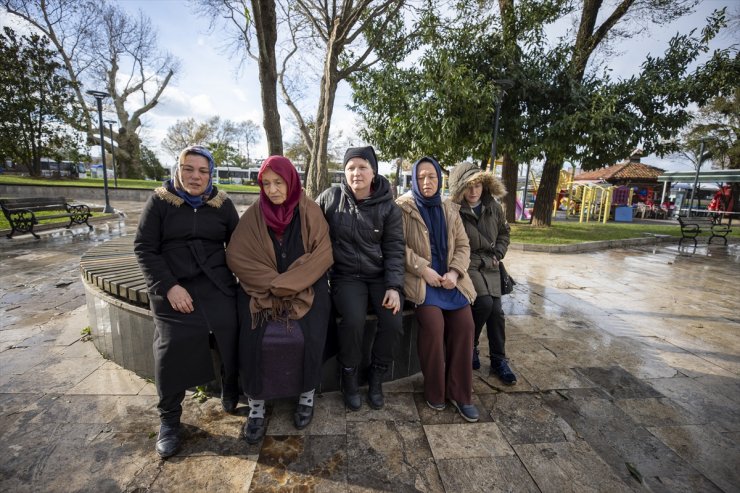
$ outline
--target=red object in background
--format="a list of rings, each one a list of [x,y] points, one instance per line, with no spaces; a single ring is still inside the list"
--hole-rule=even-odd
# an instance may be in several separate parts
[[[708,210],[713,211],[719,211],[732,212],[734,201],[732,195],[732,191],[730,185],[724,185],[716,192],[708,207]]]

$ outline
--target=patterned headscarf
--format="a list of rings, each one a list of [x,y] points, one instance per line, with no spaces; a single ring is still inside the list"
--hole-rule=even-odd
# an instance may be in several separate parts
[[[278,236],[282,236],[285,230],[292,220],[294,212],[301,196],[302,188],[299,175],[296,169],[290,160],[282,156],[275,155],[267,158],[263,163],[258,174],[258,183],[260,187],[260,207],[266,223]],[[280,176],[286,183],[288,188],[286,199],[283,203],[279,205],[273,204],[264,191],[262,180],[263,173],[268,168]]]
[[[178,160],[178,164],[175,169],[172,178],[164,183],[167,189],[173,189],[175,193],[194,208],[201,207],[208,199],[212,193],[213,189],[212,177],[215,167],[215,163],[212,154],[203,146],[196,145],[186,147],[180,154]],[[188,193],[183,185],[180,175],[181,168],[187,155],[198,155],[204,157],[208,160],[209,168],[209,182],[203,194],[199,196],[194,196]]]

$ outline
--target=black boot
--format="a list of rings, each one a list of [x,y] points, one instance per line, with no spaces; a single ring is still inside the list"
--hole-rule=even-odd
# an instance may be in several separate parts
[[[161,423],[159,433],[155,448],[161,458],[166,458],[176,454],[180,445],[180,423],[170,424]]]
[[[386,372],[389,366],[375,363],[371,365],[368,376],[368,393],[367,400],[370,407],[377,410],[383,408],[384,404],[384,397],[382,387],[383,376]]]
[[[345,405],[353,411],[356,411],[360,409],[362,403],[360,394],[358,388],[358,372],[356,367],[354,368],[342,368],[341,383],[341,388],[344,398]]]
[[[235,412],[239,401],[239,397],[238,374],[234,373],[233,375],[227,376],[222,365],[221,372],[221,396],[222,406],[225,412],[231,414]]]

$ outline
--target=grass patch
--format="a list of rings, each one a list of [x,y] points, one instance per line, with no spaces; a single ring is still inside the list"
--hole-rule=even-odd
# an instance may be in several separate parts
[[[11,185],[57,186],[104,188],[103,178],[58,179],[42,178],[35,178],[26,176],[4,175],[0,175],[0,184]],[[161,181],[126,179],[118,179],[118,188],[131,189],[154,189],[161,185]],[[259,187],[252,185],[244,185],[224,184],[217,187],[226,191],[236,192],[259,193]],[[109,188],[113,188],[114,181],[110,178],[108,181]]]
[[[676,225],[662,225],[627,223],[609,223],[605,224],[596,222],[581,223],[568,221],[553,221],[552,227],[534,227],[526,223],[511,224],[511,242],[516,243],[545,244],[560,245],[596,241],[638,238],[644,237],[648,234],[655,234],[676,236],[680,237],[680,228]]]

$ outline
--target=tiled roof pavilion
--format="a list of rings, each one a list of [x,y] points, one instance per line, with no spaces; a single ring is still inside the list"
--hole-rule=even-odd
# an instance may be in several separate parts
[[[580,173],[574,177],[574,181],[604,181],[613,184],[624,184],[632,182],[649,183],[653,182],[657,184],[657,178],[664,173],[663,169],[648,165],[640,162],[641,151],[637,150],[632,153],[629,159],[621,163],[591,171]]]

